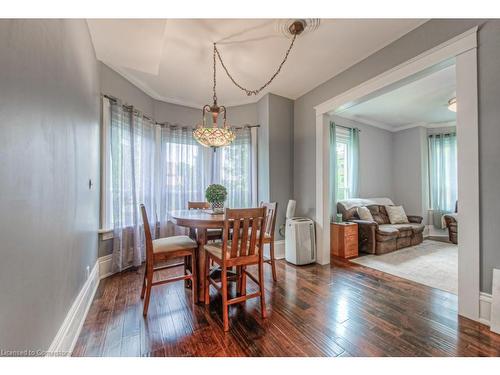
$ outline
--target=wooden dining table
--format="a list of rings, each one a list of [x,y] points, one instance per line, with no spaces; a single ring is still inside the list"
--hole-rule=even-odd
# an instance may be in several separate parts
[[[193,229],[193,233],[196,233],[196,239],[198,244],[198,248],[196,261],[198,274],[198,291],[197,295],[198,302],[204,302],[204,294],[205,278],[203,277],[205,268],[205,250],[204,248],[207,242],[207,229],[222,229],[224,226],[224,214],[214,214],[207,210],[179,210],[171,212],[172,221],[175,225],[188,228]]]

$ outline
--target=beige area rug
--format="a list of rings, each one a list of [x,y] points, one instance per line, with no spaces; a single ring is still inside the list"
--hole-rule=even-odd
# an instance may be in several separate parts
[[[372,268],[403,278],[422,284],[456,294],[458,289],[458,246],[453,244],[430,240],[424,240],[421,244],[382,255],[368,255],[359,257],[350,261],[364,266]]]

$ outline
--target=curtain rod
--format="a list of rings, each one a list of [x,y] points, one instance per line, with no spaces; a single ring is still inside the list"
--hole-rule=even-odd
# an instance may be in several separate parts
[[[456,135],[456,132],[446,132],[442,133],[437,133],[431,134],[433,133],[428,134],[428,137],[438,137],[445,136]]]
[[[173,124],[169,122],[158,122],[137,110],[131,105],[122,104],[123,107],[134,112],[134,113],[139,114],[143,117],[157,125],[164,127],[179,128],[193,129],[197,128],[190,126],[177,124]],[[259,128],[260,124],[255,125],[246,124],[237,127],[233,127],[233,129],[238,130],[249,128]],[[121,100],[113,96],[106,94],[101,94],[101,96],[106,98],[116,103],[121,102]]]
[[[122,107],[127,109],[128,110],[140,115],[144,118],[152,122],[157,125],[159,125],[159,123],[154,120],[154,119],[135,109],[132,105],[122,104]],[[122,101],[113,96],[106,94],[102,94],[100,95],[104,97],[115,103],[121,102]]]
[[[347,129],[355,129],[359,131],[360,132],[362,132],[362,130],[356,127],[352,127],[336,124],[334,121],[335,126],[337,127],[341,127]]]

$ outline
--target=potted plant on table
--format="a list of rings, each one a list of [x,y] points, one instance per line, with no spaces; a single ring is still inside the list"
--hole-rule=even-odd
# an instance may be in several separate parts
[[[223,186],[219,184],[212,184],[207,187],[205,194],[206,199],[211,205],[213,212],[218,214],[224,212],[224,203],[227,197],[227,189]]]

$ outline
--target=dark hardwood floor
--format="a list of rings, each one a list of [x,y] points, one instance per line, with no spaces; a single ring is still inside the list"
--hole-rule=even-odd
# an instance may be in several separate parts
[[[148,318],[143,318],[140,294],[143,268],[139,272],[131,271],[109,277],[101,282],[73,353],[74,356],[500,356],[500,336],[490,332],[488,327],[457,316],[457,299],[455,295],[428,287],[371,269],[340,260],[328,266],[315,265],[295,267],[283,261],[277,261],[278,282],[273,284],[270,269],[266,266],[266,291],[268,318],[264,321],[260,318],[258,298],[230,308],[230,331],[225,334],[222,329],[221,297],[212,290],[210,306],[198,305],[193,309],[190,298],[190,290],[185,289],[182,281],[153,288]]]

